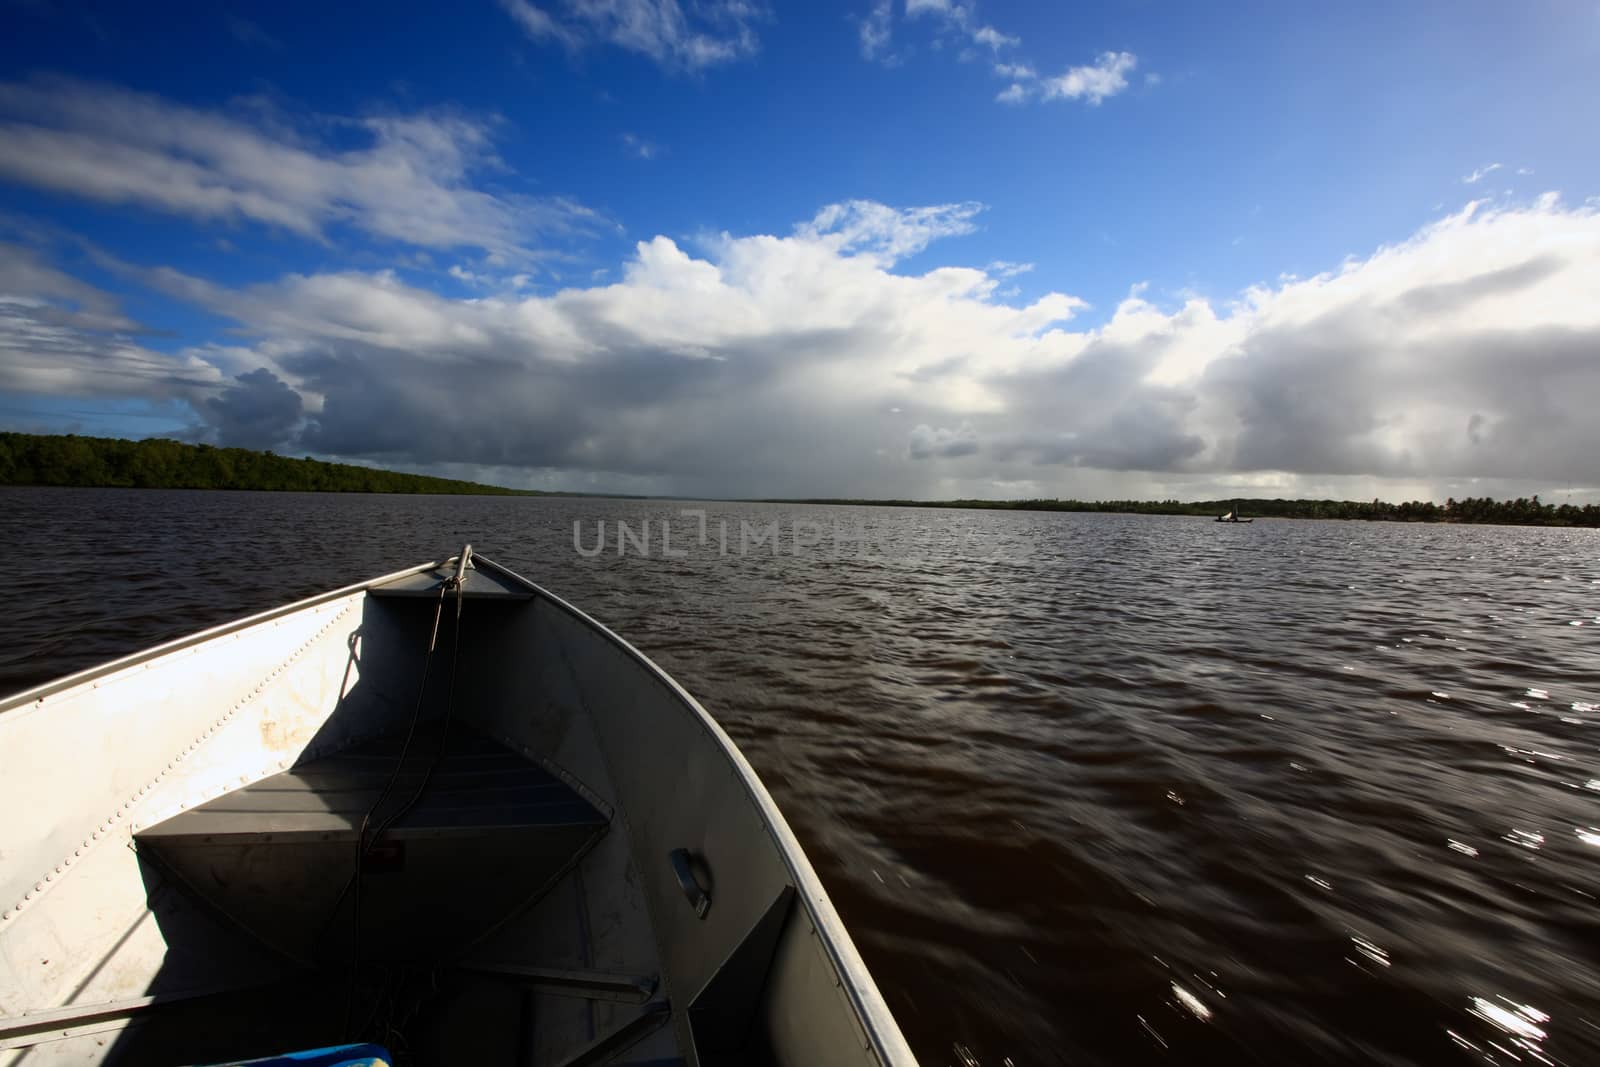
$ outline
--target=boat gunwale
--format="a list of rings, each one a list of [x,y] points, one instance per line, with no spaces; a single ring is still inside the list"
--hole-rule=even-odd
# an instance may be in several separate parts
[[[754,804],[796,886],[797,892],[855,1010],[856,1017],[875,1055],[887,1067],[914,1067],[918,1063],[803,848],[776,803],[736,743],[696,699],[662,667],[606,625],[566,600],[490,558],[474,554],[474,562],[487,566],[533,590],[537,597],[568,613],[617,647],[663,684],[695,718],[731,765]]]
[[[0,715],[4,715],[81,685],[262,623],[269,622],[317,606],[368,591],[373,587],[441,567],[449,563],[447,559],[422,564],[342,587],[236,619],[98,664],[0,699]]]

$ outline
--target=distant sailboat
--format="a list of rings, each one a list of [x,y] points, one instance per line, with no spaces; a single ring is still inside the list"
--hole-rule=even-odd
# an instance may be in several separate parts
[[[1215,521],[1229,523],[1252,523],[1253,519],[1242,518],[1240,514],[1240,509],[1236,501],[1234,509],[1217,518]]]

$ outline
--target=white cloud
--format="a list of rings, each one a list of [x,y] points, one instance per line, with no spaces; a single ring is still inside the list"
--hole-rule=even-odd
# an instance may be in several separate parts
[[[1475,184],[1490,174],[1498,170],[1502,169],[1502,164],[1495,162],[1483,167],[1477,168],[1461,179],[1462,183],[1467,184]]]
[[[222,379],[217,367],[200,358],[181,354],[175,357],[152,350],[136,342],[141,328],[122,313],[116,300],[109,294],[48,265],[31,249],[0,242],[0,390],[41,394],[196,398]]]
[[[977,23],[974,4],[955,2],[951,0],[906,0],[906,14],[909,19],[926,15],[934,20],[942,32],[997,52],[1002,49],[1020,46],[1022,38],[1004,32],[992,25]]]
[[[236,322],[235,346],[191,348],[176,358],[139,349],[109,299],[30,256],[12,256],[0,326],[6,386],[72,395],[106,392],[192,397],[197,420],[218,439],[292,433],[296,447],[389,463],[470,465],[548,471],[566,484],[710,495],[968,495],[1215,496],[1253,485],[1269,495],[1403,496],[1492,491],[1592,485],[1600,400],[1600,207],[1568,208],[1548,197],[1524,206],[1471,207],[1322,275],[1263,284],[1224,304],[1193,297],[1168,307],[1137,286],[1101,325],[1076,326],[1083,302],[1058,292],[1013,305],[998,288],[1017,263],[897,272],[906,257],[973,228],[976,204],[899,211],[865,201],[828,206],[789,235],[719,236],[695,251],[662,236],[639,244],[617,281],[537,296],[503,291],[450,300],[383,273],[294,274],[265,285],[231,289],[163,270],[148,273],[147,283]],[[477,385],[468,408],[438,403],[465,375]],[[49,320],[77,308],[112,318],[98,324]]]
[[[351,227],[373,237],[435,249],[474,247],[504,257],[530,259],[540,237],[585,230],[601,221],[595,213],[568,198],[495,195],[472,187],[477,173],[500,169],[487,125],[444,112],[323,120],[357,145],[337,148],[294,130],[257,109],[233,114],[195,109],[152,96],[80,81],[54,79],[0,85],[0,178],[109,204],[128,204],[206,222],[254,222],[324,241],[337,226]]]
[[[886,60],[890,58],[888,50],[892,34],[892,0],[878,0],[867,15],[861,19],[858,28],[860,48],[862,57],[869,60],[882,58]]]
[[[956,52],[962,60],[976,59],[980,53],[972,45],[990,49],[993,74],[1012,83],[995,95],[996,102],[1015,105],[1032,100],[1081,99],[1094,106],[1127,88],[1129,74],[1137,65],[1137,57],[1126,51],[1105,51],[1093,63],[1072,67],[1057,76],[1040,79],[1034,64],[1023,58],[1000,60],[994,56],[1003,49],[1020,48],[1021,38],[977,21],[975,4],[949,0],[906,0],[905,12],[908,18],[926,16],[944,36],[934,39],[936,49],[945,46],[952,37],[967,44]],[[879,3],[861,24],[862,54],[868,59],[880,57],[889,39],[892,10],[888,3]],[[1145,84],[1151,88],[1161,83],[1158,74],[1147,74]]]
[[[630,132],[624,132],[621,136],[622,142],[628,153],[642,159],[649,160],[655,158],[660,152],[659,146]]]
[[[992,262],[985,268],[986,272],[997,277],[1006,278],[1033,271],[1036,265],[1032,263],[1022,263],[997,260]]]
[[[873,201],[854,200],[825,206],[811,221],[796,227],[797,236],[838,252],[870,256],[887,266],[922,250],[939,238],[967,234],[975,229],[974,218],[985,209],[981,203],[969,202],[900,210]]]
[[[554,41],[575,52],[593,43],[605,43],[649,57],[666,69],[692,71],[752,56],[760,46],[753,25],[763,17],[763,9],[749,0],[698,0],[687,14],[677,0],[564,0],[557,14],[524,0],[501,0],[501,7],[536,41]]]
[[[993,27],[985,25],[973,32],[973,39],[976,43],[985,45],[996,51],[1004,47],[1016,46],[1021,44],[1021,38],[1003,33]]]
[[[1093,106],[1127,88],[1127,75],[1137,64],[1137,58],[1129,52],[1108,52],[1101,54],[1093,64],[1074,67],[1060,75],[1042,79],[1040,92],[1043,99],[1084,99]]]
[[[122,315],[114,298],[101,290],[48,265],[37,252],[29,248],[0,241],[0,304],[29,309],[28,313],[42,321],[47,319],[58,325],[89,331],[136,331],[137,325]]]
[[[552,40],[574,50],[582,46],[582,37],[577,31],[556,20],[546,11],[525,0],[501,0],[501,6],[524,30],[533,40]]]

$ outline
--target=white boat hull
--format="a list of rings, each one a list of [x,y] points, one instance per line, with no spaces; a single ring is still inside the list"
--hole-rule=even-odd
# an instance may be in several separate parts
[[[483,558],[463,588],[459,653],[451,660],[453,594],[427,688],[422,683],[428,634],[447,564],[427,565],[226,625],[0,702],[0,922],[0,1063],[200,1063],[383,1034],[338,1032],[355,1016],[391,1021],[408,975],[429,974],[436,989],[415,1061],[527,1064],[628,1063],[681,1057],[684,1063],[912,1064],[912,1055],[781,813],[734,744],[695,700],[643,655],[571,605]],[[526,759],[527,793],[582,803],[601,832],[575,835],[565,864],[507,807],[480,803],[468,829],[457,806],[428,823],[421,804],[390,831],[410,867],[355,875],[356,820],[318,769],[374,751],[402,735],[415,712],[422,758],[454,734]],[[350,883],[366,887],[369,912],[349,914]]]

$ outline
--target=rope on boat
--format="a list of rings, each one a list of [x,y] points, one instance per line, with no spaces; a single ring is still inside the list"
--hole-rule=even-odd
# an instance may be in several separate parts
[[[441,582],[412,716],[394,768],[378,797],[364,814],[358,831],[354,872],[335,902],[329,921],[336,915],[347,893],[353,893],[350,976],[343,1030],[348,1033],[359,976],[361,956],[361,897],[363,864],[366,856],[389,828],[411,811],[424,794],[445,752],[453,713],[453,688],[459,654],[464,582],[471,555],[470,543],[462,551],[456,574]],[[446,694],[444,719],[438,743],[421,782],[404,804],[382,820],[369,836],[368,830],[374,816],[391,794],[402,772],[419,724],[432,660],[437,647],[439,630],[446,595],[455,592],[455,621]]]

